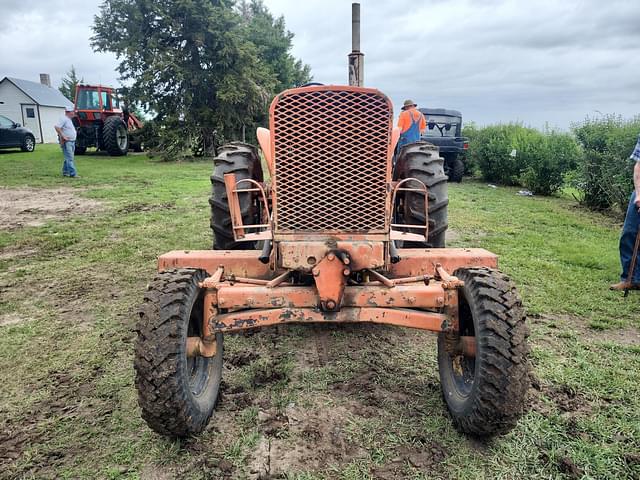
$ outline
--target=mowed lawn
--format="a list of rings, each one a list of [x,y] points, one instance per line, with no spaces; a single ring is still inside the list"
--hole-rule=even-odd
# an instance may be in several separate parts
[[[516,190],[467,181],[450,187],[450,245],[488,248],[500,255],[501,268],[514,279],[523,297],[531,330],[532,386],[526,415],[510,434],[490,440],[470,439],[453,430],[440,395],[433,335],[383,326],[301,327],[279,328],[225,338],[224,382],[219,407],[204,435],[181,442],[167,440],[150,431],[140,417],[133,381],[133,350],[137,307],[154,272],[157,255],[173,249],[205,249],[211,246],[208,199],[212,161],[160,163],[138,154],[117,158],[100,155],[76,157],[80,180],[61,177],[62,156],[57,145],[38,145],[35,154],[0,151],[0,206],[8,211],[17,188],[36,203],[2,213],[0,236],[0,478],[280,478],[301,479],[446,478],[459,479],[581,478],[640,479],[640,292],[625,298],[607,289],[619,276],[617,248],[620,220],[589,212],[566,198],[517,197]]]

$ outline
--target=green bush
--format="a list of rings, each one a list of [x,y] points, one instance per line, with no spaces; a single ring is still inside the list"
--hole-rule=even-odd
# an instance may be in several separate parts
[[[536,135],[531,135],[523,145],[520,157],[524,165],[524,169],[520,177],[520,184],[533,192],[544,195],[551,195],[563,186],[565,175],[576,168],[581,158],[581,152],[574,138],[567,134],[553,132],[542,134],[536,131]]]
[[[583,156],[572,182],[583,194],[582,202],[589,207],[596,209],[626,209],[629,195],[633,187],[632,172],[634,163],[628,159],[640,134],[640,116],[626,121],[617,115],[608,115],[594,119],[587,118],[583,123],[573,125],[573,131],[583,150]]]
[[[464,124],[461,133],[462,136],[467,138],[470,144],[476,140],[477,135],[480,130],[474,122],[470,120],[470,122]],[[479,168],[473,157],[472,157],[467,150],[464,155],[465,175],[469,175],[473,176],[479,173]]]
[[[505,185],[521,185],[537,194],[550,195],[562,187],[564,174],[576,167],[580,157],[580,151],[575,141],[570,135],[553,132],[543,133],[537,130],[516,124],[488,126],[474,133],[474,139],[470,143],[470,156],[473,162],[478,165],[484,179],[488,181]]]
[[[469,150],[469,155],[474,163],[478,165],[484,179],[491,182],[507,185],[516,185],[522,168],[518,163],[519,159],[510,155],[514,147],[512,141],[516,131],[524,127],[517,125],[511,124],[509,125],[494,125],[483,128],[476,132],[475,137],[470,143]]]

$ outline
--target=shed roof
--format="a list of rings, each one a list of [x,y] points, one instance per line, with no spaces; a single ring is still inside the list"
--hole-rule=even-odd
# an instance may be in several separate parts
[[[5,77],[2,82],[7,81],[11,82],[28,96],[33,99],[35,103],[44,106],[67,107],[73,107],[73,103],[71,102],[58,90],[36,82],[10,77]]]

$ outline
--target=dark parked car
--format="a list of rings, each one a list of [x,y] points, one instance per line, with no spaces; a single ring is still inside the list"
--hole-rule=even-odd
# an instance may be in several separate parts
[[[450,181],[455,182],[461,182],[465,170],[464,161],[468,144],[468,139],[461,136],[462,122],[462,116],[459,111],[440,108],[420,108],[419,110],[425,115],[427,122],[427,129],[421,139],[429,142],[439,147],[440,153],[444,160],[444,170]]]
[[[5,148],[18,147],[27,152],[33,152],[35,149],[35,136],[30,130],[4,116],[0,115],[0,148]]]

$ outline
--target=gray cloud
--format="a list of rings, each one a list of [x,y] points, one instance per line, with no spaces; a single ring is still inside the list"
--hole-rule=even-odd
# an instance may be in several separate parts
[[[421,105],[449,107],[462,110],[466,117],[482,124],[517,120],[539,127],[547,123],[564,128],[597,110],[631,116],[640,113],[639,81],[640,35],[636,20],[640,17],[640,1],[610,0],[605,4],[595,0],[538,0],[526,2],[514,0],[453,0],[407,1],[362,0],[362,47],[365,54],[365,83],[386,92],[398,106],[405,98],[412,98]],[[93,53],[89,45],[93,17],[98,11],[99,0],[80,1],[0,0],[0,74],[36,80],[39,72],[49,72],[56,84],[72,63],[87,81],[117,84],[116,59],[111,55]],[[284,14],[289,29],[294,33],[294,54],[310,64],[316,81],[343,84],[347,76],[346,57],[350,49],[350,2],[342,0],[296,2],[292,0],[264,0],[276,15]]]
[[[39,73],[50,73],[53,86],[60,85],[61,80],[73,63],[77,71],[87,82],[117,85],[118,74],[114,69],[117,64],[114,55],[92,52],[89,42],[93,17],[98,11],[99,0],[21,0],[0,0],[0,71],[0,77],[11,76],[39,82]]]
[[[365,83],[385,91],[397,105],[405,98],[412,98],[422,105],[450,107],[461,109],[466,117],[482,123],[517,120],[540,127],[547,123],[564,128],[597,110],[630,116],[640,113],[638,92],[640,32],[636,25],[640,12],[640,2],[621,1],[601,2],[593,0],[559,2],[547,0],[526,2],[505,0],[479,1],[460,0],[417,2],[387,2],[364,0],[362,4],[363,24],[363,49],[366,55]],[[335,13],[332,17],[335,42],[334,49],[322,42],[320,48],[309,42],[296,43],[296,53],[310,63],[318,81],[343,82],[347,73],[343,55],[348,52],[349,8],[344,1],[323,1],[324,9]],[[304,10],[292,11],[287,0],[271,1],[272,9],[284,14],[292,31],[312,37],[322,19],[309,23]],[[335,70],[336,61],[342,67]]]

